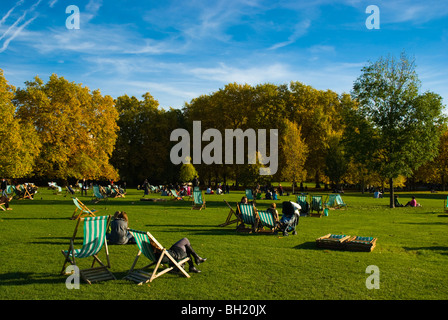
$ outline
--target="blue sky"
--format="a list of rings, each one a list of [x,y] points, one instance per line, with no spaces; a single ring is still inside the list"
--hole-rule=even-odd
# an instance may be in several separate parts
[[[263,0],[198,0],[182,1],[160,0],[25,0],[17,1],[1,0],[0,5],[0,68],[11,85],[21,87],[37,75],[46,83],[52,73],[114,97],[125,95],[140,97],[146,92],[150,92],[163,108],[179,108],[196,97],[214,92],[233,82],[255,85],[265,83],[286,84],[292,81],[298,81],[322,90],[330,89],[338,93],[350,92],[354,81],[368,62],[390,54],[397,56],[404,50],[416,59],[417,72],[422,83],[422,91],[430,90],[442,95],[446,106],[448,98],[448,1],[370,0],[267,1]],[[379,7],[379,29],[367,29],[365,20],[372,14],[365,11],[370,4]],[[65,8],[75,4],[79,9],[79,29],[68,29],[65,22],[70,15]]]

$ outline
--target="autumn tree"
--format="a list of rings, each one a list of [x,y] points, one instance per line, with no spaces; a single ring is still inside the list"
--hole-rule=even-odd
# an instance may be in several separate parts
[[[0,113],[2,116],[2,123],[0,127],[0,140],[2,145],[0,155],[0,176],[7,178],[19,178],[26,177],[32,171],[35,159],[39,152],[40,148],[40,143],[37,135],[33,128],[30,124],[21,122],[15,115],[15,107],[12,101],[15,94],[15,88],[9,84],[3,76],[3,72],[0,68]]]
[[[438,150],[438,154],[433,160],[426,163],[419,167],[415,173],[414,178],[420,181],[428,183],[441,184],[443,192],[445,190],[448,174],[448,131],[444,130],[442,135],[440,139]]]
[[[33,174],[38,177],[44,177],[50,179],[86,178],[91,179],[118,179],[117,172],[109,162],[115,143],[118,127],[116,123],[118,115],[115,109],[113,99],[109,96],[102,96],[99,90],[91,91],[87,87],[68,81],[62,77],[53,74],[45,85],[39,77],[35,77],[34,81],[26,82],[26,88],[17,90],[14,102],[17,109],[17,116],[22,122],[34,127],[42,145],[40,152],[33,169]]]
[[[437,154],[440,132],[440,127],[443,122],[441,96],[431,92],[419,93],[420,83],[415,68],[415,63],[403,53],[398,60],[394,57],[382,58],[375,62],[369,64],[362,69],[362,73],[357,79],[354,84],[352,96],[360,105],[352,109],[352,117],[359,120],[357,127],[349,132],[348,140],[353,149],[358,148],[359,161],[367,164],[377,172],[380,176],[388,178],[390,187],[390,207],[394,208],[394,179],[401,175],[409,176],[422,164],[434,158]]]
[[[308,156],[305,163],[305,167],[309,175],[315,179],[316,187],[320,187],[319,183],[323,177],[325,166],[325,160],[330,144],[331,138],[341,138],[343,130],[341,118],[341,105],[339,95],[330,90],[324,91],[316,89],[298,82],[291,82],[290,87],[290,95],[287,108],[287,113],[290,119],[295,122],[301,127],[301,134],[308,148]]]
[[[304,167],[308,152],[308,147],[304,142],[301,135],[301,129],[294,123],[286,119],[284,121],[284,128],[282,136],[281,150],[280,152],[282,156],[281,161],[281,175],[282,179],[292,182],[293,188],[293,194],[294,192],[294,187],[295,183],[305,181],[306,177],[306,171]]]

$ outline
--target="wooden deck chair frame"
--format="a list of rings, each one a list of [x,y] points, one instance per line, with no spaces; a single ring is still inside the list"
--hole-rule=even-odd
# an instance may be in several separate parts
[[[239,219],[237,214],[233,209],[229,203],[225,200],[224,201],[229,208],[230,210],[225,222],[221,224],[217,225],[220,227],[223,227],[237,222],[238,220]],[[233,215],[235,218],[236,219],[232,219]]]
[[[108,216],[88,217],[78,219],[73,236],[70,240],[70,245],[68,251],[61,250],[61,251],[65,258],[61,273],[61,274],[65,274],[65,268],[67,264],[76,265],[76,259],[88,258],[93,257],[93,261],[91,267],[87,269],[80,270],[80,275],[88,284],[92,284],[92,282],[112,280],[116,280],[115,276],[109,270],[111,266],[110,263],[109,254],[106,237],[106,232],[109,226],[112,217],[109,214]],[[74,247],[74,243],[81,220],[83,221],[84,233],[82,248],[75,250]],[[104,247],[107,261],[107,266],[99,259],[98,254]],[[94,267],[96,262],[101,265],[98,267]]]
[[[238,211],[237,209],[237,214],[238,218],[236,230],[238,232],[246,232],[251,233],[256,231],[258,227],[258,218],[256,215],[256,210],[254,205],[252,204],[246,204],[238,203],[237,205]],[[251,225],[251,227],[250,228],[245,225]]]
[[[71,218],[72,220],[76,220],[83,217],[89,216],[93,217],[97,216],[94,214],[99,211],[94,209],[93,210],[88,208],[86,205],[81,202],[78,198],[72,197],[74,203],[76,207],[74,213],[73,213]]]
[[[258,220],[259,221],[257,230],[255,230],[259,233],[272,233],[276,232],[276,223],[275,219],[273,215],[270,211],[266,210],[259,210],[255,209],[255,213]],[[266,231],[265,227],[269,228]]]
[[[183,275],[188,278],[191,276],[184,270],[183,266],[190,258],[188,257],[178,261],[172,257],[166,249],[148,232],[129,229],[129,232],[133,235],[139,249],[139,250],[128,273],[124,278],[135,282],[140,285],[150,282],[168,272],[174,269],[178,270]],[[135,271],[135,267],[142,253],[147,258],[151,261],[151,263]],[[172,265],[165,268],[162,263],[162,259],[166,256],[171,261]],[[156,265],[151,274],[143,270],[146,269],[154,265]],[[161,252],[160,256],[157,260],[153,250],[155,249]]]
[[[309,215],[313,217],[322,217],[323,213],[323,205],[324,207],[323,200],[323,196],[321,195],[310,195],[310,208]],[[316,202],[315,199],[320,199],[320,201]]]
[[[205,209],[206,207],[206,203],[204,193],[200,191],[193,191],[193,195],[192,200],[193,204],[192,205],[192,209],[199,210]]]
[[[29,199],[33,200],[33,197],[28,190],[27,185],[22,185],[22,187],[24,191],[24,199]]]

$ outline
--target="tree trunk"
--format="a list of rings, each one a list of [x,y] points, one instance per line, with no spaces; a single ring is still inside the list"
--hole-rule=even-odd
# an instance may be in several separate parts
[[[393,178],[391,178],[389,179],[390,189],[390,208],[395,208],[394,193]]]

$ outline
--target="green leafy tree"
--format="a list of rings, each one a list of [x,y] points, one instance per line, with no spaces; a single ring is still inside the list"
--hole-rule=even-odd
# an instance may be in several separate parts
[[[119,114],[118,125],[120,129],[111,161],[118,170],[122,178],[131,184],[140,183],[147,179],[152,183],[164,183],[177,181],[179,168],[173,165],[170,160],[169,155],[171,146],[170,137],[171,131],[179,127],[183,127],[183,116],[180,110],[171,109],[167,111],[160,109],[158,101],[149,93],[145,93],[140,100],[133,96],[130,97],[126,95],[118,97],[115,103]]]
[[[436,157],[443,119],[442,112],[443,108],[441,96],[431,92],[419,93],[420,82],[416,72],[414,62],[403,53],[398,60],[394,57],[382,58],[375,62],[368,65],[362,69],[362,73],[355,82],[352,93],[353,98],[360,104],[357,108],[352,109],[353,117],[360,120],[359,127],[349,131],[352,135],[347,136],[353,149],[358,148],[357,155],[363,154],[357,159],[362,162],[368,163],[371,168],[381,176],[389,179],[390,191],[390,207],[394,208],[394,181],[399,175],[410,176],[419,166]]]
[[[196,177],[198,177],[198,174],[195,168],[190,162],[190,159],[187,163],[183,163],[181,166],[179,175],[180,177],[180,181],[185,182],[190,182]]]

